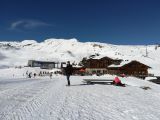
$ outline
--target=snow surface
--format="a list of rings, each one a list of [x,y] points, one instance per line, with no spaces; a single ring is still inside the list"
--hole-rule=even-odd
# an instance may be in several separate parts
[[[150,82],[145,80],[141,80],[133,77],[121,78],[122,82],[128,85],[125,87],[121,87],[110,85],[102,85],[98,84],[92,85],[86,85],[81,81],[85,78],[99,78],[103,79],[107,78],[114,79],[115,76],[108,75],[100,76],[71,76],[71,87],[66,86],[67,82],[65,76],[58,75],[54,75],[50,80],[48,76],[32,78],[30,79],[22,75],[28,71],[39,71],[40,69],[23,68],[21,69],[9,68],[0,70],[0,120],[159,120],[160,118],[160,92],[159,94],[160,89],[159,85]],[[142,89],[143,86],[151,88],[147,90]],[[8,76],[14,74],[16,76]]]

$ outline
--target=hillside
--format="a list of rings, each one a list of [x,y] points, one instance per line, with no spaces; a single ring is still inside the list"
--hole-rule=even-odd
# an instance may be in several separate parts
[[[131,59],[137,60],[146,64],[153,68],[149,71],[151,71],[151,73],[159,74],[157,73],[160,69],[160,61],[159,63],[160,58],[159,53],[160,55],[160,48],[156,45],[151,45],[147,46],[147,51],[148,55],[146,58],[146,46],[140,45],[115,45],[103,43],[93,42],[80,42],[76,39],[71,39],[67,40],[63,39],[48,39],[43,42],[39,43],[33,40],[25,40],[21,42],[0,42],[0,68],[13,66],[17,66],[22,65],[22,66],[27,65],[27,61],[30,59],[39,60],[44,60],[57,61],[61,62],[69,60],[73,62],[79,63],[80,59],[81,61],[83,57],[88,57],[92,55],[100,55],[96,57],[100,57],[107,56],[109,57],[122,59],[127,60],[125,59],[133,60]]]

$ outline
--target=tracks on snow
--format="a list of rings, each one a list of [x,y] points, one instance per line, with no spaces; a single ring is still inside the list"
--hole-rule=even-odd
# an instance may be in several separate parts
[[[54,81],[56,84],[56,81],[46,80],[28,80],[28,82],[17,84],[17,86],[12,85],[14,86],[12,88],[8,88],[7,90],[0,92],[0,120],[7,120],[9,119],[16,120],[31,119],[27,117],[33,116],[37,113],[34,113],[41,107],[46,100],[47,94],[45,93],[49,93],[49,91],[53,86]]]

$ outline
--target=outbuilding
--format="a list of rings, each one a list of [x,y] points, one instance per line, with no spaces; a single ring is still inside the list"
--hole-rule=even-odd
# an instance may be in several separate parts
[[[150,66],[144,64],[140,62],[135,60],[129,61],[130,60],[126,60],[124,61],[123,61],[118,65],[113,64],[107,67],[107,70],[109,74],[114,74],[118,75],[123,74],[127,75],[140,77],[143,76],[148,76],[148,69],[152,67],[148,67]]]

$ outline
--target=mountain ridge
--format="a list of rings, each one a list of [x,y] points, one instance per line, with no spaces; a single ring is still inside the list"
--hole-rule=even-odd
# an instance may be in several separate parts
[[[76,39],[75,38],[71,39],[58,39],[50,38],[52,39],[47,39],[42,42],[38,42],[34,40],[26,40],[19,42],[0,42],[0,59],[1,61],[0,66],[9,66],[7,67],[23,65],[21,66],[27,65],[28,60],[46,60],[60,62],[69,61],[79,63],[82,59],[82,58],[86,57],[88,58],[89,56],[99,54],[98,58],[106,56],[113,58],[134,60],[137,60],[152,67],[154,69],[159,69],[158,66],[160,66],[159,60],[160,48],[156,45],[147,45],[149,46],[143,45],[116,45],[104,43],[96,42],[80,42]]]

